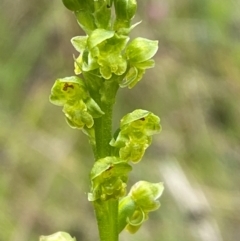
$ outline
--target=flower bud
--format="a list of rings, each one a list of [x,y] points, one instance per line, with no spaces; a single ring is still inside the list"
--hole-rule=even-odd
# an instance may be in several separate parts
[[[81,6],[78,0],[62,0],[63,3],[65,7],[69,10],[74,11],[78,11],[81,7]]]
[[[129,28],[131,19],[133,18],[136,12],[137,7],[137,3],[136,0],[114,0],[115,12],[116,14],[115,29],[125,28]]]
[[[93,11],[93,0],[87,0],[89,1],[83,0],[62,0],[63,3],[66,8],[70,10],[75,12],[80,11],[84,11],[92,9]]]
[[[96,12],[95,10],[94,14],[95,21],[97,28],[107,29],[110,28],[111,24],[111,2],[106,2],[106,0],[97,0],[99,1],[95,1],[95,6]]]
[[[83,30],[88,34],[89,34],[94,30],[97,28],[95,22],[94,16],[93,15],[90,11],[86,10],[87,11],[77,11],[76,10],[75,15],[77,19],[78,23]]]
[[[136,0],[115,0],[114,3],[116,16],[118,19],[125,20],[131,20],[134,16],[136,12],[137,8],[137,4]]]

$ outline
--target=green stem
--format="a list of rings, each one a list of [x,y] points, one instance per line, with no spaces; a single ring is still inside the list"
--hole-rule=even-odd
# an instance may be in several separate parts
[[[94,202],[94,207],[98,225],[100,240],[103,241],[118,241],[118,200],[99,201],[99,200]]]
[[[118,88],[118,84],[113,82],[112,83],[112,88],[106,89],[105,95],[108,97],[106,102],[101,101],[100,95],[95,93],[94,98],[104,112],[105,114],[100,118],[94,120],[95,135],[96,143],[96,150],[95,157],[96,161],[101,158],[103,158],[111,155],[111,149],[110,142],[112,138],[112,111],[116,93]],[[94,207],[98,225],[100,240],[103,241],[118,241],[118,206],[119,200],[108,200],[106,201],[98,200],[93,202]]]
[[[103,158],[110,155],[111,153],[111,147],[109,144],[111,140],[112,136],[112,104],[102,104],[101,108],[104,112],[105,114],[100,118],[95,119],[94,125],[95,127],[96,148],[96,160]]]

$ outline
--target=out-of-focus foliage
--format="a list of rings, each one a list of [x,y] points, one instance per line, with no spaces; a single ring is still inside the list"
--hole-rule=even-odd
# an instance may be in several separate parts
[[[190,228],[192,223],[198,223],[207,216],[211,218],[219,229],[223,240],[238,240],[240,221],[240,125],[240,6],[239,1],[213,0],[170,0],[148,0],[139,2],[137,21],[143,18],[143,23],[133,30],[133,35],[159,40],[159,50],[155,58],[156,68],[149,70],[143,80],[130,92],[126,89],[120,91],[115,109],[115,129],[121,117],[137,108],[148,109],[160,116],[163,129],[161,135],[153,138],[153,145],[147,150],[146,155],[129,180],[131,184],[146,175],[146,180],[153,182],[164,181],[166,188],[162,198],[160,211],[151,215],[149,220],[136,235],[123,234],[121,240],[153,240],[190,241],[201,240],[192,234]],[[97,240],[96,227],[93,211],[87,199],[89,188],[89,173],[93,158],[85,136],[80,131],[69,129],[60,110],[49,103],[48,98],[53,81],[61,76],[73,76],[72,53],[77,54],[69,41],[74,36],[83,34],[77,24],[72,14],[66,10],[60,1],[29,1],[23,0],[13,1],[1,0],[0,5],[0,177],[0,240],[16,241],[37,240],[39,235],[47,235],[63,229],[79,240]],[[209,213],[199,212],[198,216],[183,212],[168,188],[169,179],[161,174],[161,164],[175,158],[191,184],[198,187],[204,194],[209,205]]]

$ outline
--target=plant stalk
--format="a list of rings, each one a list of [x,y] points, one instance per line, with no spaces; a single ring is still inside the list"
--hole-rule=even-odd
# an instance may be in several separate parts
[[[98,227],[100,239],[100,241],[118,241],[118,206],[119,200],[97,200],[93,202],[95,213],[97,220]],[[94,125],[95,129],[96,147],[96,152],[95,157],[96,161],[101,158],[111,155],[111,147],[109,144],[111,140],[112,136],[112,116],[113,102],[101,102],[100,97],[95,95],[95,100],[99,105],[105,114],[100,118],[95,119]]]

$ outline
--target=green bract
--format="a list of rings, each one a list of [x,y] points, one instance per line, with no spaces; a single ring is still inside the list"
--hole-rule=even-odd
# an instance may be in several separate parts
[[[76,239],[71,237],[68,233],[64,232],[58,232],[51,235],[47,236],[42,236],[40,237],[40,241],[76,241]]]
[[[162,194],[164,188],[162,183],[152,183],[144,181],[140,181],[134,185],[131,189],[128,195],[120,201],[119,208],[119,232],[125,227],[129,232],[134,233],[141,227],[142,223],[148,219],[148,213],[156,210],[161,206],[158,200]]]
[[[148,111],[139,109],[128,114],[122,118],[120,126],[120,130],[116,138],[111,140],[110,144],[115,147],[119,150],[119,157],[124,160],[129,161],[136,163],[140,161],[145,151],[151,143],[151,135],[158,133],[161,129],[159,117]]]
[[[90,96],[85,85],[84,81],[78,77],[65,77],[67,78],[57,79],[51,91],[50,100],[54,105],[63,106],[63,112],[65,113],[66,119],[68,123],[71,127],[80,129],[85,127],[90,128],[94,125],[94,118],[99,118],[104,114],[98,105]]]
[[[130,165],[120,159],[115,157],[109,156],[96,161],[92,169],[90,176],[92,183],[92,193],[90,193],[88,197],[89,201],[94,201],[100,199],[102,200],[115,199],[122,197],[125,193],[127,177],[127,174],[133,169]]]

